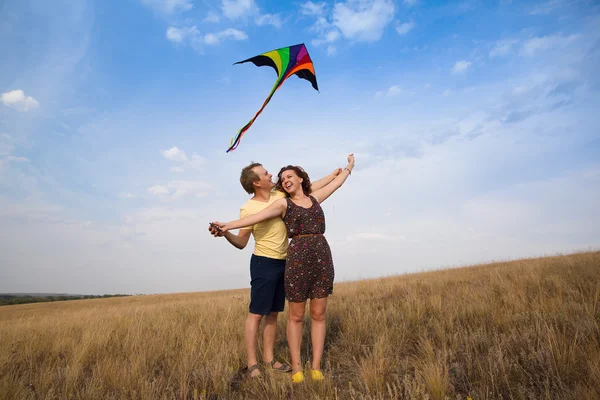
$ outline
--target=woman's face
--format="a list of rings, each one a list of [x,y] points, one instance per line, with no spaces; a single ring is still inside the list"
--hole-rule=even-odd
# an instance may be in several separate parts
[[[303,179],[298,176],[294,170],[285,170],[281,175],[282,188],[288,193],[290,194],[294,193],[298,190],[302,190],[301,184],[302,186]]]

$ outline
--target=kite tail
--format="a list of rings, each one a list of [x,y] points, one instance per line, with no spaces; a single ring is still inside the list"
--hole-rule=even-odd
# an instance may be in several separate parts
[[[264,102],[261,108],[259,109],[251,120],[237,132],[236,136],[233,137],[230,142],[230,145],[226,152],[227,153],[236,149],[240,142],[242,137],[245,133],[252,125],[258,116],[263,110],[271,99],[275,92],[281,85],[284,79],[277,81],[271,91],[269,95]]]

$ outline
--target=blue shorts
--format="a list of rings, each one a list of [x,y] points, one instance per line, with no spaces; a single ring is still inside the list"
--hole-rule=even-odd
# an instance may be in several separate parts
[[[249,310],[251,314],[267,315],[273,312],[283,312],[285,303],[284,275],[286,260],[282,260],[259,256],[253,254],[250,261],[251,291]]]

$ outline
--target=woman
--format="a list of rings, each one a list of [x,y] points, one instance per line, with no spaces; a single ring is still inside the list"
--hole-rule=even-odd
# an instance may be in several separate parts
[[[290,196],[278,200],[259,213],[234,221],[226,223],[214,222],[223,232],[233,229],[243,228],[271,218],[281,217],[286,225],[288,236],[291,240],[289,245],[284,277],[286,294],[289,304],[289,312],[287,328],[287,335],[292,364],[292,381],[298,383],[304,380],[300,357],[300,352],[304,312],[307,300],[310,299],[311,331],[313,354],[311,376],[312,380],[324,380],[321,370],[321,360],[323,353],[326,328],[325,314],[328,296],[333,292],[334,270],[330,248],[324,236],[325,230],[325,217],[320,204],[344,184],[354,167],[354,157],[352,153],[348,157],[348,164],[344,169],[329,185],[311,192],[310,178],[302,168],[294,166],[288,166],[281,169],[278,175],[278,186]]]

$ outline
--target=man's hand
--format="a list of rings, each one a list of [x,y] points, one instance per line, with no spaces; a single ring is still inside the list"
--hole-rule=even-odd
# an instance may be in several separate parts
[[[215,237],[225,237],[229,243],[240,250],[245,248],[248,243],[250,237],[252,233],[252,229],[241,229],[237,235],[230,232],[228,228],[225,223],[217,222],[210,222],[208,231]]]
[[[218,226],[210,222],[208,230],[214,237],[223,237],[225,234]]]
[[[219,232],[220,232],[220,236],[224,236],[224,234],[230,230],[230,227],[225,223],[215,221],[210,223],[211,227],[212,227]]]

